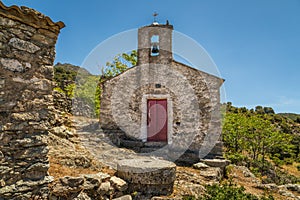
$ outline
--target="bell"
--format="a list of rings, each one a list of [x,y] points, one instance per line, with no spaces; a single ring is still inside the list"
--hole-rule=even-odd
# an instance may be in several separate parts
[[[152,51],[150,51],[154,54],[155,54],[159,53],[159,49],[157,45],[158,44],[153,44]]]

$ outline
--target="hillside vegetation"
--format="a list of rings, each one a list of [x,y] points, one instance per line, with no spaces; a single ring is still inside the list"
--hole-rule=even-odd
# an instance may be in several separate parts
[[[296,122],[300,123],[300,114],[290,113],[278,113],[278,115],[284,116],[291,119]]]
[[[225,156],[235,164],[240,165],[244,165],[250,168],[253,173],[262,178],[264,183],[274,183],[278,184],[295,183],[300,183],[300,177],[296,174],[292,175],[287,172],[284,167],[288,165],[297,167],[300,171],[300,145],[300,125],[296,118],[295,121],[281,114],[275,114],[272,108],[258,106],[254,109],[240,108],[233,107],[231,103],[227,103],[223,108],[226,109],[223,122],[223,140],[225,147]]]

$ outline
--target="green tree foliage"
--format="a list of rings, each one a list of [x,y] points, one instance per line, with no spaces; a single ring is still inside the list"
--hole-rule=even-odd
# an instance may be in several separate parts
[[[128,68],[136,65],[137,63],[137,52],[138,51],[134,50],[129,54],[123,53],[116,56],[114,58],[112,62],[107,62],[105,67],[103,68],[102,73],[102,78],[106,79],[114,77],[128,69]]]
[[[278,131],[277,127],[270,123],[270,121],[263,118],[257,115],[250,115],[243,113],[227,113],[224,123],[223,128],[223,136],[224,142],[229,151],[233,153],[238,153],[247,152],[251,157],[254,160],[262,159],[263,162],[267,155],[271,155],[274,149],[280,147],[282,152],[286,152],[290,151],[291,146],[290,145],[292,139],[291,135],[283,133]]]
[[[93,75],[84,69],[70,64],[64,64],[58,63],[54,68],[54,79],[57,85],[54,89],[59,92],[64,93],[67,97],[71,98],[75,98],[85,103],[95,110],[95,116],[99,116],[100,104],[101,87],[100,83],[105,80],[113,77],[123,72],[129,68],[137,64],[137,52],[138,51],[134,50],[128,54],[125,53],[115,56],[112,62],[107,62],[102,72],[102,76]]]

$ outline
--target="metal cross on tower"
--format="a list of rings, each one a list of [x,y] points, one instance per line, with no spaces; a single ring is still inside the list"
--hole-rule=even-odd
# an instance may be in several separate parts
[[[154,19],[153,24],[158,24],[157,20],[157,16],[160,15],[156,12],[154,12],[153,15]]]

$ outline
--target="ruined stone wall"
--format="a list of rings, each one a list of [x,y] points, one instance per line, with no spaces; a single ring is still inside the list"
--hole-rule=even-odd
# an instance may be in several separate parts
[[[29,199],[35,197],[47,198],[48,183],[52,180],[48,175],[49,162],[47,156],[48,149],[42,138],[47,135],[54,118],[54,113],[51,112],[53,108],[52,87],[53,67],[52,67],[55,55],[55,45],[60,29],[64,26],[62,22],[54,23],[49,18],[34,10],[24,7],[19,8],[18,6],[6,7],[0,1],[0,199]]]
[[[100,124],[103,129],[115,131],[119,128],[124,131],[129,138],[135,138],[143,141],[146,135],[146,128],[143,129],[143,113],[147,112],[143,106],[146,102],[142,98],[154,96],[168,98],[168,104],[172,103],[172,109],[168,117],[171,117],[171,132],[168,139],[170,149],[185,149],[197,153],[201,149],[205,149],[204,145],[211,149],[214,147],[213,140],[220,142],[220,138],[214,138],[209,136],[220,136],[221,132],[220,109],[220,96],[219,89],[223,80],[174,61],[170,65],[158,64],[153,64],[137,66],[114,78],[104,83],[101,99]],[[213,154],[221,156],[223,151],[218,144],[218,148],[213,150]],[[204,143],[205,137],[210,142]]]

